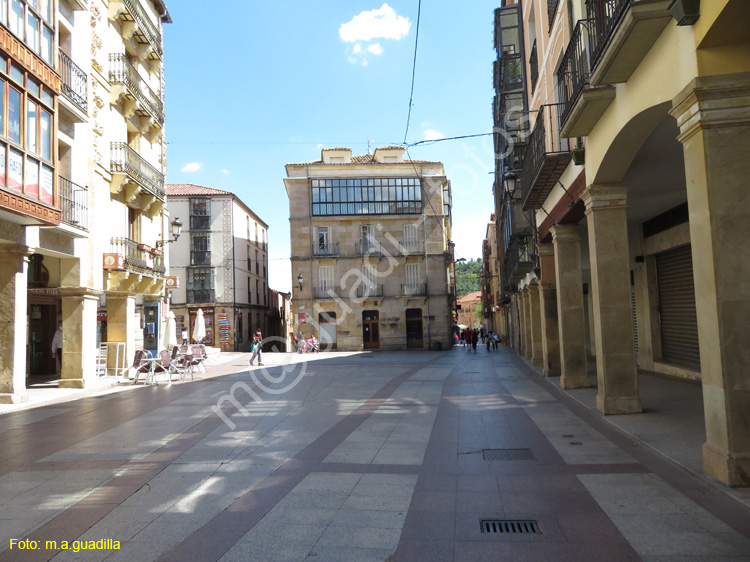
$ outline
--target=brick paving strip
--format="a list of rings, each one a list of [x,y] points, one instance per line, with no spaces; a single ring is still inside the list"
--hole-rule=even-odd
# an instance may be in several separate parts
[[[436,357],[392,379],[370,398],[269,476],[181,543],[163,554],[159,560],[217,560],[310,472],[315,472],[325,457],[382,405],[401,384],[413,375],[441,358]],[[217,415],[210,415],[144,458],[132,461],[78,461],[71,463],[41,463],[53,465],[73,465],[77,468],[121,468],[124,472],[23,538],[44,543],[48,541],[74,541],[165,469],[173,462],[223,423]],[[146,399],[116,400],[108,409],[94,404],[85,404],[59,416],[79,420],[82,415],[97,418],[86,422],[89,428],[84,433],[65,431],[65,424],[58,424],[59,431],[49,431],[53,436],[44,440],[40,447],[26,453],[18,444],[20,450],[6,458],[0,467],[0,475],[19,470],[37,470],[36,461],[81,441],[143,415],[195,391],[195,386],[190,384],[169,388],[170,394],[161,394],[158,387],[146,392]],[[60,551],[40,550],[6,551],[0,553],[0,560],[47,561]],[[381,465],[370,465],[368,470],[362,470],[362,465],[334,464],[325,466],[333,472],[353,471],[370,472],[413,473],[416,467],[393,467]],[[5,442],[19,444],[21,437],[29,438],[38,436],[29,426],[5,432]],[[222,403],[224,414],[229,417],[236,412],[236,408]],[[112,408],[119,409],[113,416]]]

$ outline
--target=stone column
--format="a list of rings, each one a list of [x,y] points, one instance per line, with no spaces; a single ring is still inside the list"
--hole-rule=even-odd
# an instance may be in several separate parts
[[[566,389],[589,387],[585,334],[585,326],[580,241],[580,227],[576,225],[556,225],[551,228],[554,248],[559,335],[561,380],[561,388]]]
[[[0,371],[0,403],[16,403],[28,400],[28,395],[25,384],[26,373],[27,303],[27,267],[32,250],[25,245],[11,244],[1,244],[0,249],[0,309]]]
[[[750,312],[750,260],[747,247],[750,234],[750,197],[747,192],[750,175],[750,73],[697,77],[674,99],[672,113],[678,121],[685,162],[698,327],[699,331],[704,407],[707,438],[703,448],[704,469],[708,475],[731,486],[749,486],[750,482],[750,379],[748,372],[750,352],[746,334]]]
[[[543,366],[542,322],[540,300],[540,289],[538,284],[534,283],[528,286],[529,292],[529,309],[531,345],[531,362],[532,366]]]
[[[521,291],[521,313],[522,311],[521,324],[522,329],[521,336],[522,348],[521,353],[525,359],[531,360],[532,356],[531,331],[530,304],[530,296],[528,286]]]
[[[98,297],[102,292],[84,287],[60,288],[62,300],[63,343],[61,379],[59,383],[59,388],[83,388],[96,377],[96,358],[97,352],[96,337]]]
[[[543,373],[545,377],[560,376],[560,356],[557,299],[555,276],[555,267],[554,246],[550,243],[540,243],[538,247],[540,259],[541,273],[540,287],[541,303],[542,348],[543,358]]]
[[[617,414],[636,413],[642,410],[638,394],[632,316],[629,256],[626,214],[626,190],[623,186],[590,185],[584,193],[582,198],[585,204],[589,236],[592,299],[594,312],[594,329],[596,338],[597,376],[598,384],[597,407],[603,414]]]
[[[108,342],[126,342],[125,350],[126,366],[131,365],[134,357],[135,349],[135,296],[127,293],[107,293],[107,334]],[[121,366],[115,364],[114,349],[110,349],[107,364],[108,369],[115,369]]]

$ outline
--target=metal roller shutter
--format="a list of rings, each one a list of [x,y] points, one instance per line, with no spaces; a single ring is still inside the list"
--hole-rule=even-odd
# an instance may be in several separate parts
[[[656,260],[662,347],[662,360],[666,363],[672,364],[700,372],[700,356],[691,249],[690,244],[655,255]]]

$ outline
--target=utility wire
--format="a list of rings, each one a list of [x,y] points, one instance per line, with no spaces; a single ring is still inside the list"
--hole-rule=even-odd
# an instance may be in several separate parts
[[[411,89],[405,133],[403,143],[406,144],[408,134],[413,98],[415,79],[416,65],[420,23],[421,11],[421,0],[419,0],[418,7],[418,11],[416,29],[416,33],[414,53],[411,87]]]

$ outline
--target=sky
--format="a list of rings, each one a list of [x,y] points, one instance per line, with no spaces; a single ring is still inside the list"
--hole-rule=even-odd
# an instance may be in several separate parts
[[[446,0],[424,1],[417,29],[418,0],[360,1],[300,1],[222,0],[220,9],[205,10],[205,0],[180,0],[167,5],[173,22],[164,26],[164,61],[168,183],[189,183],[232,191],[269,225],[269,286],[282,292],[291,290],[289,206],[283,180],[287,163],[320,159],[321,147],[351,147],[354,155],[367,153],[369,139],[373,147],[404,143],[409,107],[416,32],[420,31],[407,143],[491,132],[492,124],[493,11],[500,1],[474,0],[457,4]],[[453,188],[453,217],[452,238],[456,244],[456,258],[479,258],[492,208],[493,153],[490,135],[475,138],[427,143],[408,149],[411,158],[441,161]]]

